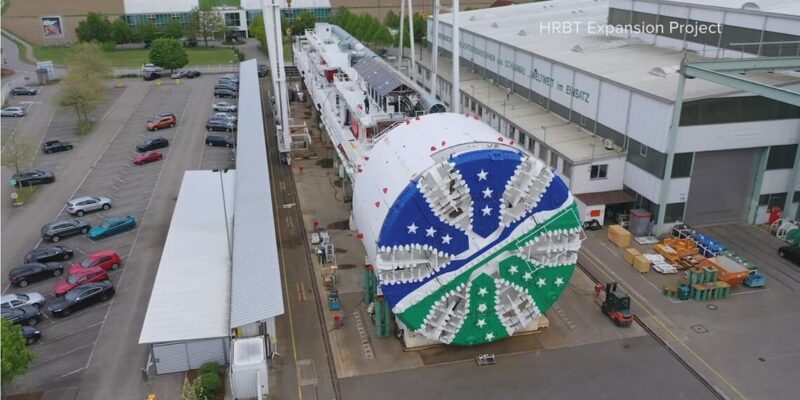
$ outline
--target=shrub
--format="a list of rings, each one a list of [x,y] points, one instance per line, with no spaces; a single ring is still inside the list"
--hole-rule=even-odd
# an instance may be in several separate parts
[[[209,373],[219,374],[221,369],[220,364],[214,361],[210,361],[201,365],[199,369],[198,370],[198,374],[201,375]]]
[[[203,373],[196,378],[200,382],[194,386],[196,391],[195,393],[198,398],[215,398],[221,389],[221,380],[218,373]]]

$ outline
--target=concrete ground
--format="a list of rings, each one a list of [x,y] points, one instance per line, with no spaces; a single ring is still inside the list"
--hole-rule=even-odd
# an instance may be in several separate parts
[[[17,378],[7,390],[10,394],[43,389],[46,399],[140,399],[153,392],[161,398],[178,398],[183,374],[158,376],[144,382],[141,370],[147,361],[148,347],[138,344],[139,331],[149,300],[150,292],[177,194],[184,171],[198,168],[202,164],[229,167],[230,150],[223,148],[206,149],[204,123],[209,114],[215,77],[204,77],[194,80],[185,80],[179,87],[167,79],[162,86],[139,80],[125,80],[126,89],[112,89],[105,109],[96,112],[97,126],[87,137],[76,137],[69,132],[71,113],[53,106],[52,96],[56,93],[57,87],[45,87],[31,106],[30,113],[19,122],[18,134],[38,143],[43,137],[71,140],[76,146],[72,151],[37,157],[35,166],[54,170],[57,175],[56,183],[41,186],[30,201],[21,207],[12,208],[8,200],[7,185],[3,185],[2,220],[3,225],[2,260],[3,275],[21,261],[23,255],[32,248],[47,245],[39,240],[39,227],[53,219],[66,216],[63,210],[64,201],[78,195],[108,195],[115,203],[111,210],[85,216],[95,224],[107,216],[132,214],[137,218],[138,229],[93,242],[79,235],[62,241],[64,245],[76,248],[76,260],[85,254],[107,248],[115,249],[123,258],[123,269],[110,274],[117,287],[117,295],[110,302],[95,306],[58,321],[47,320],[39,324],[43,333],[42,342],[32,347],[38,357],[27,374]],[[154,135],[161,135],[170,140],[170,147],[161,150],[165,160],[142,166],[133,166],[130,162],[136,142]],[[155,113],[169,111],[178,115],[178,126],[154,134],[145,131],[145,120]],[[29,286],[26,290],[49,292],[55,278]],[[11,171],[3,167],[3,179],[10,177]]]

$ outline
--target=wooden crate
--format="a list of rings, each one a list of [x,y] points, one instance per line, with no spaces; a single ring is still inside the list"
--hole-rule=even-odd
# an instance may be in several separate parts
[[[632,236],[630,232],[619,225],[612,225],[608,228],[607,239],[620,248],[627,248],[631,246]]]
[[[635,257],[641,254],[636,248],[631,247],[626,249],[624,255],[624,259],[628,265],[632,265],[634,261],[634,257]]]
[[[638,255],[634,257],[632,266],[636,270],[641,273],[645,273],[649,272],[650,266],[651,265],[650,260],[643,255]]]

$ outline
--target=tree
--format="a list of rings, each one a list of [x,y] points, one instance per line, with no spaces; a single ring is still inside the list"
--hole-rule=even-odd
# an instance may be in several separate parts
[[[316,21],[316,17],[313,12],[309,11],[305,11],[296,16],[290,24],[292,32],[296,35],[300,35],[304,34],[306,29],[312,29]]]
[[[214,11],[208,2],[200,2],[200,6],[192,8],[189,18],[191,22],[190,23],[197,27],[197,36],[203,39],[205,46],[208,46],[208,39],[214,37],[217,32],[224,31],[226,27],[223,19],[219,12]]]
[[[182,24],[180,20],[176,19],[170,19],[165,26],[163,30],[163,37],[167,38],[180,39],[184,37],[184,29]]]
[[[129,43],[133,41],[134,37],[133,31],[128,23],[124,17],[120,17],[113,22],[111,27],[112,31],[111,35],[114,42],[118,44]]]
[[[62,80],[57,101],[59,105],[74,108],[79,121],[79,134],[86,133],[91,125],[89,121],[88,113],[105,101],[106,89],[106,83],[111,71],[111,63],[106,59],[101,47],[96,43],[82,43],[73,47],[66,60],[67,74]]]
[[[186,52],[179,40],[170,38],[161,38],[153,41],[149,56],[150,62],[163,68],[173,70],[181,68],[188,64],[188,57]]]
[[[392,28],[399,28],[400,24],[400,18],[393,10],[389,10],[386,14],[384,18],[384,23],[387,27]]]
[[[0,164],[6,167],[13,169],[15,174],[19,174],[19,172],[27,168],[31,165],[34,158],[37,152],[37,148],[35,144],[23,140],[16,135],[12,135],[7,142],[0,158]],[[5,371],[5,365],[3,367]]]
[[[88,42],[95,41],[103,43],[106,42],[110,42],[112,38],[112,25],[106,16],[99,13],[89,12],[86,19],[82,21],[81,20],[75,30],[77,38],[81,42]]]
[[[252,20],[248,28],[251,35],[255,37],[259,42],[262,49],[266,54],[267,51],[267,46],[266,41],[265,30],[263,20],[264,19],[259,16]]]
[[[136,38],[141,42],[146,43],[150,43],[158,37],[159,32],[157,27],[152,21],[148,20],[137,26],[136,32]]]
[[[22,336],[22,331],[20,326],[11,323],[4,318],[0,320],[1,327],[0,330],[2,345],[2,374],[1,378],[4,385],[10,383],[13,378],[26,372],[35,355],[33,352],[26,348],[25,340]]]

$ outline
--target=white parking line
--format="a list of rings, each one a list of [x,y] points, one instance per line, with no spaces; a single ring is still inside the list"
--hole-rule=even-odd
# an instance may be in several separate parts
[[[20,120],[12,131],[9,137],[9,141],[13,140],[14,137],[19,127],[22,123],[22,120]],[[0,151],[4,151],[8,143],[7,141],[2,147]],[[28,114],[28,110],[30,110],[31,106],[25,108],[26,117]],[[34,97],[34,101],[39,95],[40,91],[37,91],[37,93]],[[55,114],[55,110],[53,114],[54,116]],[[52,120],[52,115],[51,117],[51,122]],[[48,122],[48,126],[49,128],[49,124]]]
[[[53,343],[77,334],[90,329],[99,325],[103,323],[100,321],[75,331],[70,332],[70,333],[53,338],[46,341],[40,341],[40,343]],[[57,325],[58,325],[58,322],[47,326],[51,327]]]
[[[31,367],[34,368],[40,366],[68,355],[93,345],[93,343],[91,343],[79,347],[58,355],[38,362],[34,365]]]

